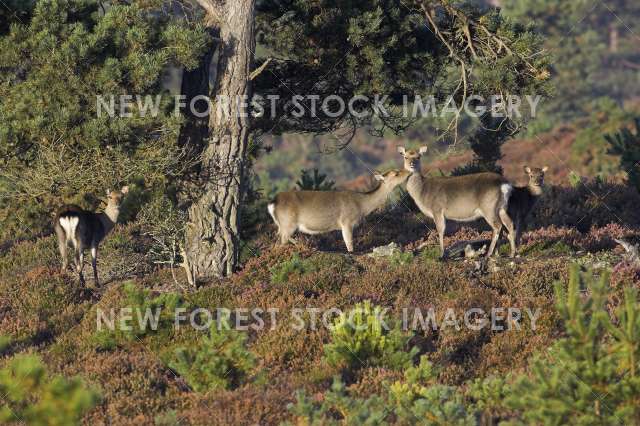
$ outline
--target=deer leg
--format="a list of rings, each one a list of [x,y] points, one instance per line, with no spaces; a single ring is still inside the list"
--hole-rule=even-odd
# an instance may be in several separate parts
[[[516,240],[515,232],[514,228],[514,224],[512,220],[508,214],[504,209],[499,209],[499,216],[502,223],[506,229],[508,233],[508,237],[511,249],[510,257],[515,257],[517,253]]]
[[[56,226],[55,230],[57,235],[59,251],[61,255],[62,259],[61,272],[65,272],[68,266],[67,244],[66,237],[64,234],[64,231],[61,230]]]
[[[522,221],[518,218],[515,223],[516,246],[517,247],[519,248],[521,243],[522,231]]]
[[[84,260],[83,247],[75,241],[73,242],[74,248],[74,252],[76,271],[78,274],[80,282],[83,286],[85,284],[85,280],[83,274],[83,266]]]
[[[436,228],[438,235],[439,243],[441,250],[441,254],[443,258],[445,254],[444,241],[444,236],[446,229],[446,220],[443,213],[438,214],[434,214],[434,220]]]
[[[353,234],[352,236],[353,231],[352,226],[348,225],[342,225],[341,228],[343,239],[347,248],[348,253],[352,253],[353,251]]]
[[[95,245],[91,247],[91,252],[92,266],[94,277],[95,284],[96,288],[99,285],[97,269],[97,246]]]
[[[493,254],[499,238],[501,229],[503,224],[498,220],[488,221],[493,231],[491,242],[489,247],[485,256],[487,258],[491,257]]]
[[[293,226],[288,226],[284,224],[283,224],[279,226],[280,243],[281,245],[285,245],[290,242],[294,244],[295,244],[296,241],[292,238],[292,236],[295,232],[296,228]]]

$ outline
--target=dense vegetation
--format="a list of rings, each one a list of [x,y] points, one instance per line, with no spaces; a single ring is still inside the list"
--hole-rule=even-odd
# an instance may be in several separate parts
[[[111,278],[101,289],[81,289],[74,277],[59,273],[52,236],[16,244],[0,258],[1,329],[5,386],[16,386],[11,370],[23,352],[39,355],[50,376],[82,377],[65,386],[79,396],[69,414],[82,412],[87,423],[210,424],[213,417],[220,424],[327,424],[358,424],[366,419],[372,424],[423,424],[530,423],[633,423],[638,421],[638,288],[640,269],[612,238],[638,238],[640,221],[635,209],[640,197],[633,188],[600,183],[581,188],[551,187],[537,210],[532,231],[525,234],[522,258],[513,263],[503,258],[487,271],[477,270],[472,262],[437,260],[437,236],[423,219],[401,205],[388,207],[369,218],[357,232],[355,244],[365,252],[394,240],[402,249],[402,256],[371,258],[366,255],[344,256],[339,235],[302,238],[299,246],[273,247],[274,226],[266,225],[250,240],[245,268],[230,279],[185,292],[186,277],[178,271],[176,284],[169,269],[157,269],[135,253],[145,247],[136,224],[118,228],[105,245],[99,268]],[[522,328],[511,328],[506,318],[497,321],[502,330],[458,328],[446,318],[450,309],[462,324],[465,309],[511,306],[523,309]],[[264,328],[244,312],[246,329],[227,329],[224,324],[236,324],[237,315],[223,316],[222,326],[206,325],[206,317],[197,317],[198,330],[186,322],[176,328],[173,313],[176,308],[189,313],[199,308],[230,308],[263,309]],[[136,324],[126,332],[97,329],[98,312],[116,311],[131,307],[134,320],[139,309],[159,312],[156,331]],[[432,307],[438,327],[402,328],[403,310],[420,309],[425,317]],[[327,317],[329,327],[310,328],[312,311],[297,314],[294,309],[309,307],[323,311],[337,306],[344,314]],[[462,227],[447,237],[447,243],[489,237],[482,228]],[[628,225],[609,224],[612,212],[595,201],[610,191],[618,194],[607,202]],[[19,416],[38,411],[44,402],[34,395],[20,403]],[[524,308],[539,309],[534,330]],[[43,399],[59,398],[61,394],[43,388]],[[306,320],[307,328],[293,328],[299,317]],[[275,322],[266,312],[270,307],[279,310]],[[354,318],[354,329],[344,318]]]
[[[464,153],[448,165],[442,149],[454,146],[448,120],[358,122],[351,146],[336,152],[336,139],[302,134],[333,130],[342,121],[324,117],[312,125],[285,113],[277,122],[255,120],[249,151],[252,182],[244,197],[238,273],[193,286],[180,266],[185,227],[183,182],[199,165],[185,146],[185,130],[203,123],[173,114],[172,97],[163,97],[157,115],[99,116],[96,95],[143,93],[154,96],[175,93],[167,75],[178,69],[198,75],[215,39],[205,15],[194,2],[58,0],[25,2],[0,0],[0,423],[47,425],[96,424],[496,425],[537,424],[640,424],[640,261],[616,241],[640,242],[640,121],[637,101],[638,55],[634,39],[640,11],[631,1],[610,1],[593,6],[587,1],[502,0],[503,14],[475,1],[456,4],[461,9],[438,9],[442,30],[456,40],[449,50],[425,24],[423,11],[396,1],[291,0],[256,3],[257,62],[269,67],[255,78],[256,91],[264,94],[313,89],[347,95],[388,91],[396,101],[405,92],[443,95],[459,87],[459,61],[474,69],[468,75],[475,94],[502,88],[518,92],[555,89],[555,97],[541,103],[542,113],[523,133],[514,134],[525,122],[498,123],[483,115],[478,123],[462,120],[457,145]],[[502,257],[485,263],[474,259],[441,261],[434,226],[401,190],[355,231],[356,254],[346,255],[339,233],[297,237],[297,245],[276,246],[276,229],[266,211],[267,199],[280,187],[329,191],[372,169],[398,166],[396,145],[417,146],[426,142],[435,153],[425,162],[430,173],[460,174],[493,169],[512,179],[520,177],[523,164],[550,165],[546,188],[531,218],[519,259],[506,259],[507,244],[499,248]],[[128,183],[132,189],[122,208],[121,222],[100,246],[100,287],[80,285],[75,274],[59,271],[60,261],[50,229],[51,212],[64,201],[97,209],[105,189]],[[459,12],[514,42],[519,57],[490,58],[495,39],[475,38],[487,50],[472,52]],[[452,224],[444,244],[489,238],[490,232],[480,223]],[[372,256],[373,249],[392,243],[398,245],[389,256]],[[416,68],[426,69],[431,79],[415,82]],[[543,44],[555,58],[536,52]],[[353,185],[368,188],[366,178]]]

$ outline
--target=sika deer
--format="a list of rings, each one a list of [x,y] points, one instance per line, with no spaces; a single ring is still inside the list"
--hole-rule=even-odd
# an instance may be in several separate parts
[[[128,187],[124,186],[120,191],[107,191],[108,203],[103,213],[96,213],[84,210],[75,205],[66,205],[59,210],[54,219],[54,227],[58,240],[59,250],[62,257],[62,272],[68,268],[67,247],[69,243],[73,244],[75,265],[81,281],[84,285],[83,266],[85,248],[91,248],[92,265],[96,287],[98,286],[97,261],[97,250],[100,243],[113,228],[117,220],[123,198],[128,192]]]
[[[407,182],[407,191],[423,213],[434,220],[439,238],[439,242],[443,257],[445,256],[444,243],[444,236],[447,219],[458,221],[471,221],[483,217],[493,230],[492,240],[486,254],[487,258],[493,254],[502,226],[506,227],[509,233],[509,240],[511,247],[511,257],[515,256],[515,236],[513,223],[507,212],[507,205],[513,186],[500,175],[495,173],[480,173],[460,176],[446,177],[425,177],[421,176],[420,159],[421,155],[427,151],[427,147],[423,146],[417,151],[398,147],[398,151],[404,156],[404,168],[412,173]]]
[[[277,194],[274,200],[268,206],[268,210],[277,226],[281,244],[285,244],[289,241],[296,230],[308,234],[318,234],[340,229],[348,252],[353,252],[353,229],[362,219],[376,209],[382,206],[395,187],[405,182],[411,173],[401,170],[393,170],[381,175],[376,173],[375,178],[381,182],[377,188],[369,192],[363,193],[348,191],[290,191]]]
[[[507,211],[514,223],[516,245],[517,249],[520,245],[522,231],[526,226],[526,220],[529,214],[532,210],[538,198],[542,195],[544,182],[544,175],[549,167],[537,168],[532,168],[525,166],[523,171],[528,175],[529,179],[527,186],[514,188],[508,203],[508,207]]]

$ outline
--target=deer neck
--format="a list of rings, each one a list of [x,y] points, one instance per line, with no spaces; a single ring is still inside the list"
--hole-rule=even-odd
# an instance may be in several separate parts
[[[537,185],[529,184],[528,186],[528,190],[531,195],[535,197],[537,197],[541,196],[543,192],[543,188],[542,187]]]
[[[413,172],[408,179],[407,184],[407,192],[415,199],[414,195],[417,196],[421,194],[424,184],[424,179],[419,172]]]
[[[361,204],[363,211],[364,215],[367,215],[382,205],[386,200],[389,195],[393,190],[396,186],[387,185],[383,183],[373,190],[367,193],[363,194],[363,200]]]
[[[120,210],[119,206],[111,205],[113,204],[108,204],[104,211],[99,216],[102,223],[104,227],[106,232],[109,232],[115,225],[117,221],[119,214]]]

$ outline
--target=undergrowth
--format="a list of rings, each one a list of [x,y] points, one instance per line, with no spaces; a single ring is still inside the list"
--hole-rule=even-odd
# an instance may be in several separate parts
[[[410,335],[402,331],[400,326],[384,315],[384,309],[378,306],[373,306],[369,300],[355,305],[353,309],[340,315],[334,322],[331,331],[331,342],[324,347],[325,358],[329,365],[339,366],[345,369],[356,369],[368,366],[382,366],[394,369],[403,369],[411,365],[419,349],[409,346]]]
[[[230,329],[229,324],[225,319],[211,325],[209,335],[204,337],[196,345],[189,347],[180,347],[176,349],[173,359],[168,366],[185,379],[191,388],[200,392],[218,389],[227,389],[239,386],[245,379],[256,363],[255,356],[246,349],[246,334]]]

